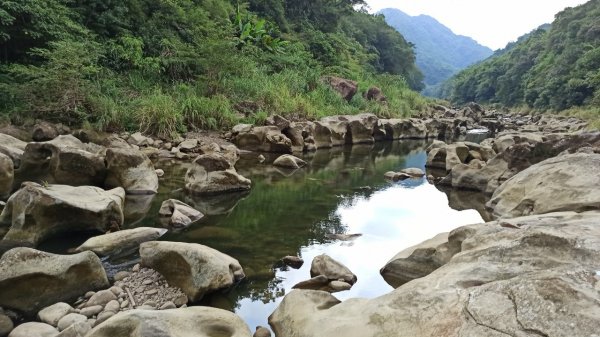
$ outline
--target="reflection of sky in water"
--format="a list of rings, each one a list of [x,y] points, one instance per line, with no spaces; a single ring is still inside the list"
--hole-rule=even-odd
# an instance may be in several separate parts
[[[481,222],[481,216],[475,210],[457,211],[450,208],[446,195],[422,179],[398,183],[375,193],[368,198],[357,197],[348,202],[341,203],[335,212],[347,229],[347,234],[360,233],[364,235],[352,241],[313,245],[302,248],[301,254],[306,263],[300,270],[277,271],[277,276],[282,282],[281,286],[285,288],[286,293],[290,291],[292,286],[299,282],[310,278],[310,265],[313,258],[321,254],[326,254],[346,265],[358,277],[358,281],[351,290],[334,294],[341,300],[356,297],[365,297],[370,298],[382,295],[392,290],[379,274],[379,269],[396,254],[406,248],[424,241],[442,232],[446,232],[463,225]],[[267,325],[267,316],[280,304],[280,298],[274,303],[253,302],[249,299],[243,299],[238,303],[239,307],[236,312],[244,318],[252,328],[257,325]],[[407,166],[422,166],[423,158],[415,158],[415,163],[406,162]]]

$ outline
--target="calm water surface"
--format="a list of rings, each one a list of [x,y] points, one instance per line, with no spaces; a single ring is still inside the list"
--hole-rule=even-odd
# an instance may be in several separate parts
[[[214,197],[189,197],[182,192],[184,174],[189,164],[162,162],[155,165],[165,170],[158,196],[128,197],[126,204],[126,228],[141,226],[162,226],[157,216],[162,200],[176,198],[189,204],[206,214],[205,218],[183,231],[166,233],[162,240],[201,243],[238,258],[248,277],[239,285],[226,293],[213,294],[201,303],[234,311],[253,328],[258,325],[267,325],[267,318],[294,284],[310,278],[310,264],[314,256],[324,253],[343,263],[358,276],[358,281],[350,291],[334,294],[341,300],[353,297],[376,297],[392,290],[379,274],[379,269],[398,252],[442,232],[449,231],[459,226],[483,221],[482,216],[472,208],[481,208],[477,196],[451,195],[450,202],[456,210],[450,207],[448,196],[423,179],[414,179],[396,183],[386,182],[383,177],[384,172],[410,167],[424,168],[426,157],[424,150],[429,143],[422,141],[398,141],[365,146],[341,147],[304,155],[309,167],[294,171],[278,169],[270,164],[275,157],[267,156],[266,162],[259,164],[255,154],[243,156],[236,166],[241,174],[251,179],[254,184],[250,193],[230,194]],[[281,264],[280,260],[284,255],[300,255],[306,263],[300,270],[291,269]],[[123,259],[109,261],[113,273],[134,263],[131,255]],[[363,234],[353,241],[335,241],[326,236],[332,233]]]

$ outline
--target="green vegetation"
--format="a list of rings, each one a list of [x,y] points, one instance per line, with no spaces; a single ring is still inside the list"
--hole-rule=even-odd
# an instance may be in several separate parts
[[[600,0],[592,0],[585,4],[574,8],[569,8],[557,15],[550,28],[542,27],[488,59],[460,73],[452,79],[445,89],[447,95],[458,104],[471,101],[497,103],[508,107],[524,106],[541,111],[547,110],[560,111],[571,108],[574,114],[583,116],[587,115],[596,119],[600,117],[597,107],[600,106],[600,20]]]
[[[443,82],[459,71],[492,55],[492,50],[479,44],[471,38],[454,34],[451,30],[428,15],[411,16],[397,9],[389,8],[383,9],[380,13],[385,16],[386,22],[400,32],[405,38],[416,46],[416,64],[423,73],[426,87],[422,94],[434,97],[439,97],[438,88]]]
[[[216,129],[230,126],[238,122],[260,122],[275,113],[294,118],[317,118],[324,115],[373,112],[383,116],[402,116],[424,108],[425,102],[414,90],[422,89],[422,76],[416,67],[413,47],[380,16],[370,15],[362,10],[363,0],[252,0],[246,3],[221,0],[0,0],[0,114],[16,123],[36,118],[76,125],[88,124],[106,130],[141,130],[164,137],[195,128]],[[325,75],[335,75],[358,81],[360,92],[348,103],[320,80]],[[389,99],[387,104],[366,101],[361,94],[372,85],[380,87]]]

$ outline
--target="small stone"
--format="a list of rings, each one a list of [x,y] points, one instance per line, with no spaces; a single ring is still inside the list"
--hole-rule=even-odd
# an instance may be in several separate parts
[[[96,319],[88,319],[87,322],[90,326],[94,327],[96,322]]]
[[[104,310],[103,306],[101,305],[98,305],[94,306],[83,308],[80,310],[80,314],[81,314],[89,318],[90,318],[98,314]]]
[[[188,300],[187,296],[184,293],[173,300],[173,302],[176,306],[181,307],[182,307],[187,304]]]
[[[120,308],[123,309],[129,307],[129,300],[125,300],[120,304]]]
[[[333,292],[345,291],[351,289],[352,285],[349,284],[349,283],[341,281],[331,281],[329,284],[329,286]]]
[[[133,272],[139,272],[140,270],[140,264],[136,264],[132,269]]]
[[[164,170],[160,169],[156,169],[155,171],[158,177],[163,177],[165,173]]]
[[[147,279],[143,281],[142,284],[143,285],[149,285],[153,283],[153,281],[149,279]]]
[[[267,328],[261,326],[257,326],[256,328],[256,332],[254,333],[253,337],[271,337],[271,331]]]
[[[146,310],[156,310],[156,308],[152,306],[144,305],[140,306],[139,306],[135,309]]]
[[[259,163],[261,163],[265,161],[266,159],[264,155],[260,154],[257,158]]]
[[[157,307],[157,304],[153,301],[147,301],[142,304],[145,306]]]
[[[173,302],[169,301],[159,307],[159,310],[175,309],[176,307],[176,306]]]
[[[122,281],[126,278],[131,275],[131,273],[126,271],[120,271],[115,274],[114,279],[116,281]]]
[[[84,298],[87,299],[91,298],[95,293],[94,291],[89,291],[85,293]]]
[[[20,325],[10,332],[9,337],[55,337],[59,333],[57,329],[46,323],[33,322],[29,322]]]
[[[59,320],[57,327],[59,331],[62,331],[74,324],[80,322],[86,322],[88,318],[82,314],[70,313]]]
[[[120,310],[120,305],[118,301],[114,300],[110,302],[104,307],[104,311],[108,311],[117,312]]]
[[[119,295],[125,291],[120,287],[114,286],[109,289],[114,294],[118,296]]]
[[[282,260],[286,265],[296,269],[299,269],[304,264],[304,260],[302,258],[295,256],[285,256]]]
[[[96,326],[100,324],[116,314],[115,312],[111,311],[105,311],[101,313],[100,313],[97,318],[94,326]]]
[[[79,322],[72,325],[61,332],[55,337],[84,337],[92,328],[92,327],[87,320],[86,322]]]
[[[158,289],[150,289],[152,290],[148,290],[144,292],[144,294],[149,296],[154,295],[158,293]]]
[[[3,314],[0,314],[0,336],[6,336],[13,330],[14,326],[14,325],[11,319],[7,316]]]
[[[38,314],[38,318],[43,322],[56,327],[61,318],[62,318],[68,314],[72,313],[76,310],[70,306],[70,305],[66,303],[60,302],[42,309]]]
[[[112,291],[108,290],[101,290],[103,291],[99,291],[91,297],[88,301],[85,306],[88,307],[97,305],[101,305],[103,306],[107,304],[109,302],[118,298],[116,296]]]

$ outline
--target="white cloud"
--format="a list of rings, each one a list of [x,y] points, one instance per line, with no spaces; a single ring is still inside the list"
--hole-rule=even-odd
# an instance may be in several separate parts
[[[555,14],[567,7],[572,7],[588,2],[584,0],[510,0],[496,1],[474,0],[365,0],[374,12],[384,8],[397,8],[411,15],[425,14],[433,17],[454,31],[455,33],[472,37],[480,43],[494,49],[502,48],[509,42],[545,23],[552,22]]]

